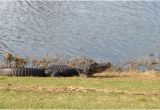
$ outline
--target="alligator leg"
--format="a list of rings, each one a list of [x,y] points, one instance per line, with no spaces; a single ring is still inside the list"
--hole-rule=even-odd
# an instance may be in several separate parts
[[[58,70],[53,70],[50,75],[52,77],[56,77],[60,76],[60,74]]]

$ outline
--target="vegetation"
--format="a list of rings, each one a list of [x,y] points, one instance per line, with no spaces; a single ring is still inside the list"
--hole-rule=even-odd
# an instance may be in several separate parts
[[[50,55],[46,54],[45,56],[41,58],[37,58],[36,56],[24,57],[19,56],[21,55],[16,55],[9,53],[4,53],[3,58],[4,61],[0,61],[0,66],[4,66],[5,68],[5,66],[16,67],[28,67],[26,66],[33,67],[47,67],[51,65],[59,64],[62,65],[62,64],[64,65],[68,65],[74,67],[80,67],[85,68],[92,63],[95,62],[95,61],[89,58],[84,57],[68,58],[63,58],[57,54]]]
[[[49,78],[27,77],[0,77],[0,108],[17,108],[22,109],[22,108],[26,109],[31,108],[47,108],[45,109],[54,108],[94,108],[98,108],[96,109],[105,108],[160,108],[160,103],[159,105],[160,97],[160,77],[155,75],[151,73],[147,73],[139,75],[133,73],[129,75],[116,73],[111,73],[105,72],[105,73],[94,76],[91,78],[74,77],[60,78],[55,78],[47,77]]]
[[[26,109],[30,108],[35,109],[46,108],[44,109],[57,108],[71,108],[75,109],[82,108],[88,109],[113,108],[135,108],[139,109],[154,108],[160,108],[160,85],[160,78],[159,67],[160,61],[159,57],[154,57],[154,55],[150,55],[149,59],[134,60],[120,66],[114,66],[105,72],[100,74],[96,74],[92,77],[88,78],[78,77],[63,77],[59,78],[45,77],[8,77],[0,76],[0,108],[7,108],[11,109],[15,108],[20,109]],[[4,55],[4,59],[8,65],[13,65],[23,67],[27,65],[31,65],[33,67],[43,67],[48,66],[54,64],[66,64],[72,66],[76,66],[85,68],[94,60],[86,58],[76,58],[68,60],[63,59],[58,56],[53,56],[51,57],[47,55],[43,58],[39,59],[35,57],[28,58],[24,58],[14,55],[8,53]],[[140,69],[144,70],[142,74],[139,70]]]

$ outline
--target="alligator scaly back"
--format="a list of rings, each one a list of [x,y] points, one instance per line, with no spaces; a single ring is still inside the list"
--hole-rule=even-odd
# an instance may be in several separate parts
[[[19,67],[14,67],[2,65],[1,67],[0,65],[0,75],[3,76],[38,76],[36,77],[40,76],[38,77],[54,76],[79,76],[79,72],[78,69],[65,65],[53,65],[49,67],[43,68],[35,68]]]

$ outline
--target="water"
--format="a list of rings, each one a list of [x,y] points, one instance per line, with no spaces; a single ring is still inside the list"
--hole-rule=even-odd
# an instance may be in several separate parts
[[[2,53],[6,52],[10,52],[24,56],[28,56],[33,55],[42,56],[46,54],[51,54],[56,53],[65,56],[84,56],[89,57],[95,59],[108,60],[112,62],[119,62],[130,59],[147,55],[151,52],[154,53],[159,53],[160,51],[160,1],[113,1],[115,2],[107,1],[100,1],[102,2],[94,1],[86,2],[70,1],[13,1],[0,1],[0,60],[2,57]]]

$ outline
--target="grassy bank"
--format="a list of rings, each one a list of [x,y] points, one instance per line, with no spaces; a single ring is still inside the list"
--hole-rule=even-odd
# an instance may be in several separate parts
[[[0,108],[48,108],[46,109],[53,108],[160,108],[160,78],[152,76],[152,75],[128,76],[108,75],[103,76],[96,76],[92,78],[73,77],[69,78],[53,78],[47,77],[49,78],[26,77],[0,77]]]

